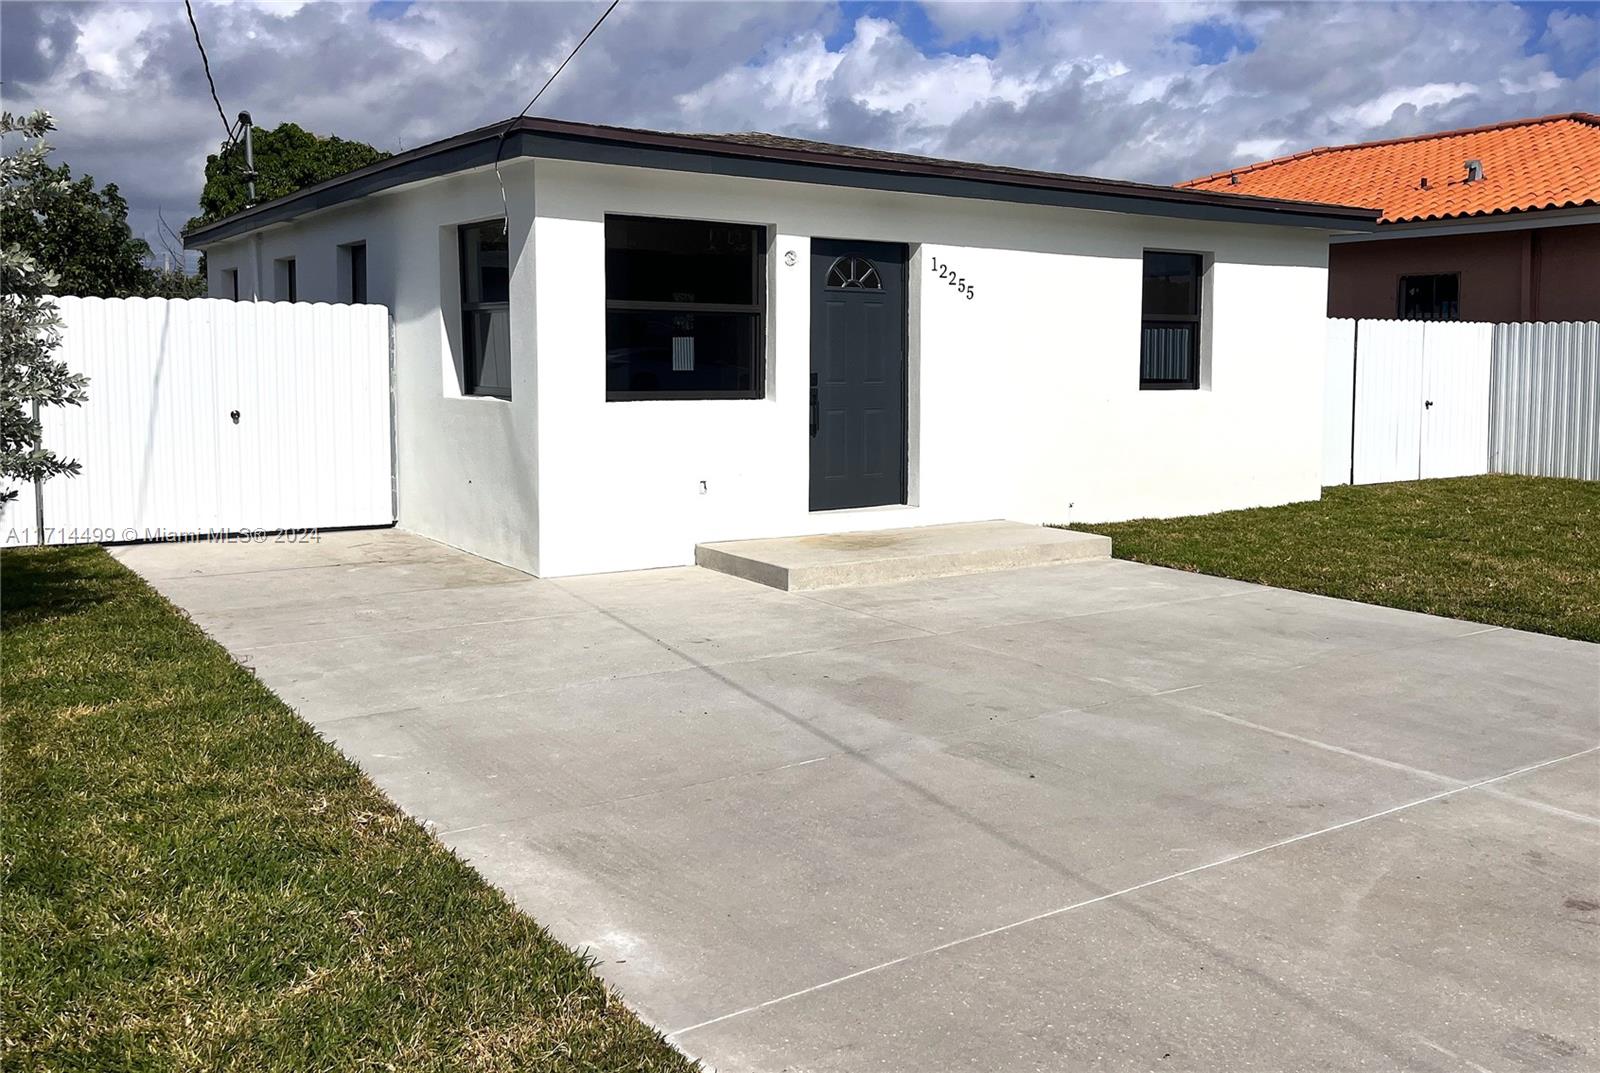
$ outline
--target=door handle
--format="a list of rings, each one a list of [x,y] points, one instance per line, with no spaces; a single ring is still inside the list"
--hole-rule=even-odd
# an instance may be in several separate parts
[[[818,374],[813,371],[810,375],[810,436],[815,437],[819,431],[820,423],[820,415],[818,385]]]

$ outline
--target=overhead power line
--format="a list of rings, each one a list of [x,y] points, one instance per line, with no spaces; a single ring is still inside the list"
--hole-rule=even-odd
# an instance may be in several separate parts
[[[545,82],[513,120],[507,122],[497,140],[494,161],[494,171],[502,198],[503,218],[503,232],[509,233],[509,213],[506,193],[500,170],[500,163],[504,142],[517,122],[524,118],[563,70],[618,5],[621,0],[611,0],[610,4],[550,75]]]
[[[518,114],[517,119],[523,118],[577,53],[618,5],[621,0],[612,0],[612,2],[547,79],[540,89]]]
[[[184,0],[187,17],[199,52],[211,96],[224,127],[226,143],[232,144],[234,127],[228,123],[225,112],[220,102],[209,64],[208,59],[194,15],[190,0]]]

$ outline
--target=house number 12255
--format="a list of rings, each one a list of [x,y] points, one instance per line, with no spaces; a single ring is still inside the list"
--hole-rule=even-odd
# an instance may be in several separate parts
[[[930,263],[933,272],[950,286],[955,288],[969,300],[975,298],[975,285],[966,281],[964,277],[959,276],[947,263],[941,261],[936,257],[930,257]]]

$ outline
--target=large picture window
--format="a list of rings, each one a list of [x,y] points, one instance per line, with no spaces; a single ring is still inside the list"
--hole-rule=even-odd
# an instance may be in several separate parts
[[[1398,306],[1398,318],[1408,320],[1452,321],[1460,319],[1459,273],[1404,276],[1400,279]]]
[[[1199,385],[1203,260],[1199,254],[1147,250],[1144,254],[1140,362],[1140,387],[1144,389],[1195,389]]]
[[[496,221],[459,227],[460,252],[463,362],[463,390],[465,394],[490,396],[509,399],[511,395],[510,368],[509,293],[510,269],[508,245],[502,221]]]
[[[763,393],[766,229],[751,225],[619,216],[606,216],[606,398],[611,401],[699,398],[759,398]]]

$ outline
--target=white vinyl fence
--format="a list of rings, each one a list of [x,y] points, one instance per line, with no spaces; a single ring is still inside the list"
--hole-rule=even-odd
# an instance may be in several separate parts
[[[1495,326],[1495,355],[1489,466],[1491,471],[1600,480],[1600,321],[1570,324],[1504,324]]]
[[[31,485],[5,511],[0,530],[6,544],[166,539],[186,535],[391,524],[394,516],[389,317],[384,306],[237,302],[220,300],[58,298],[63,327],[60,359],[89,378],[87,403],[80,407],[46,408],[42,414],[44,440],[54,452],[82,463],[79,476],[46,481],[39,496]]]
[[[1361,484],[1499,472],[1600,479],[1600,326],[1593,323],[1498,325],[1482,323],[1332,320],[1327,324],[1323,482]]]
[[[1350,483],[1355,366],[1355,344],[1356,320],[1330,317],[1326,324],[1322,484],[1329,485]]]

